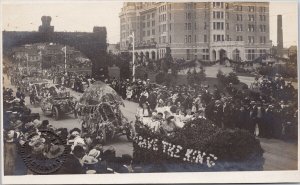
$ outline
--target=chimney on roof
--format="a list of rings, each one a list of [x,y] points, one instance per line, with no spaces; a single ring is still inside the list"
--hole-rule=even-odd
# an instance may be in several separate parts
[[[282,22],[282,15],[277,15],[277,54],[280,56],[282,56],[283,52],[283,37]]]

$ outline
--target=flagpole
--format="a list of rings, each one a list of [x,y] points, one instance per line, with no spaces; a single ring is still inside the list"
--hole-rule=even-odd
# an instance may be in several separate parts
[[[65,71],[66,73],[67,63],[67,56],[66,55],[67,51],[66,44],[64,48],[65,55],[65,59],[64,64]]]
[[[134,32],[132,32],[133,44],[132,43],[133,48],[132,55],[133,69],[133,82],[135,82],[135,58],[134,60],[135,56],[134,54],[135,52],[135,37]]]

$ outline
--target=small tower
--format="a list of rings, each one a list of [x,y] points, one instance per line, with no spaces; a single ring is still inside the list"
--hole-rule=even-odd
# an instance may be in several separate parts
[[[51,20],[52,20],[51,16],[42,16],[41,18],[42,24],[43,25],[39,26],[39,32],[54,32],[54,26],[51,26]]]

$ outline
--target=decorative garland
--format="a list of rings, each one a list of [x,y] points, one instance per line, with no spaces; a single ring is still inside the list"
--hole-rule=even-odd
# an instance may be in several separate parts
[[[200,118],[186,123],[184,127],[174,133],[170,136],[167,136],[162,133],[153,132],[149,127],[139,122],[135,123],[137,135],[134,139],[133,146],[133,159],[135,164],[144,166],[147,172],[170,172],[175,171],[179,172],[186,171],[211,171],[262,170],[264,162],[263,153],[264,152],[258,140],[247,131],[238,129],[233,130],[227,129],[222,129],[216,126],[209,120]]]

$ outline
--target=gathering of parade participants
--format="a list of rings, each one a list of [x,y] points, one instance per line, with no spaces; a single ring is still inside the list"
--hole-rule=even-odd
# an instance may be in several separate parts
[[[149,79],[138,79],[134,81],[130,79],[121,80],[114,78],[104,80],[105,83],[111,87],[125,100],[138,103],[139,107],[136,111],[136,121],[148,127],[151,131],[172,137],[173,133],[182,128],[187,122],[199,118],[208,119],[219,128],[240,129],[246,130],[255,136],[260,138],[297,139],[297,100],[297,92],[290,82],[284,80],[279,74],[274,77],[262,76],[256,78],[249,89],[238,89],[230,83],[222,90],[216,85],[197,85],[193,86],[185,85],[175,85],[169,87],[151,83]],[[91,85],[95,80],[87,75],[62,74],[58,75],[45,75],[56,84],[55,90],[41,86],[30,89],[25,89],[25,76],[11,71],[10,76],[11,84],[18,88],[15,93],[11,88],[3,87],[4,107],[4,136],[5,140],[4,147],[5,169],[5,175],[22,173],[31,174],[36,174],[25,167],[16,151],[18,147],[25,145],[35,155],[47,160],[64,150],[68,151],[65,162],[61,168],[54,173],[59,174],[104,173],[127,173],[136,172],[130,155],[125,154],[120,157],[116,156],[115,148],[111,146],[105,146],[94,137],[84,132],[84,128],[76,128],[69,130],[63,127],[55,128],[48,119],[40,120],[39,116],[32,113],[25,103],[25,97],[29,95],[30,103],[34,104],[38,96],[45,98],[58,95],[57,93],[65,93],[67,88],[84,93],[83,85]],[[49,143],[40,136],[40,130],[47,128],[64,140],[66,144],[62,146]],[[34,132],[35,137],[27,137]],[[14,167],[18,163],[18,173]]]
[[[219,89],[215,86],[212,90],[207,86],[198,86],[192,87],[184,85],[169,87],[152,84],[147,80],[137,80],[133,82],[129,80],[121,80],[113,79],[104,81],[113,88],[125,99],[139,103],[140,108],[137,112],[137,118],[146,120],[151,118],[155,120],[158,113],[163,115],[165,121],[170,119],[168,113],[173,116],[172,122],[181,126],[184,122],[197,116],[204,116],[208,119],[212,120],[216,125],[222,128],[237,128],[244,129],[257,136],[268,138],[296,138],[297,116],[297,92],[291,84],[291,82],[284,81],[283,78],[277,75],[273,78],[264,76],[257,78],[250,89],[236,89],[231,83],[224,89]],[[257,93],[256,90],[261,91],[261,93]]]

